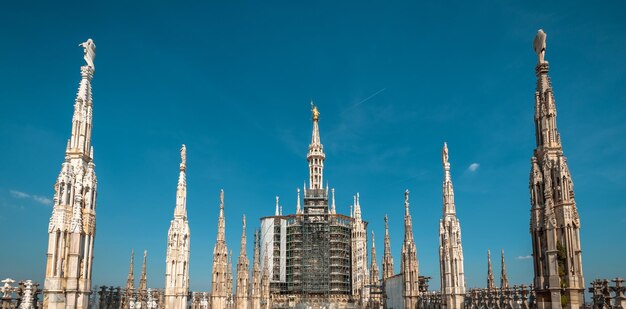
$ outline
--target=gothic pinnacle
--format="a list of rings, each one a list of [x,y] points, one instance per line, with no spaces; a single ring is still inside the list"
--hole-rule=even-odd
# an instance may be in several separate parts
[[[491,289],[495,289],[495,285],[494,283],[495,279],[493,274],[491,261],[490,256],[490,250],[488,250],[488,273],[487,284],[487,288],[491,290]]]
[[[509,287],[508,277],[507,274],[505,262],[504,251],[502,248],[501,255],[501,289],[508,289]]]

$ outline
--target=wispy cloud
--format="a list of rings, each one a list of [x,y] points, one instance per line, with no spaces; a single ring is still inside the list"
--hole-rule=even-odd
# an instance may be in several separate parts
[[[480,164],[475,162],[475,163],[470,164],[468,168],[468,171],[473,172],[477,171],[480,166]]]
[[[20,199],[30,199],[40,204],[45,205],[50,205],[52,204],[52,200],[46,197],[36,195],[32,195],[27,193],[15,190],[9,190],[10,194],[14,197]]]
[[[345,114],[351,110],[362,104],[376,96],[387,89],[388,88],[383,88],[375,92],[366,98],[361,100],[353,105],[344,110],[342,114]]]
[[[532,255],[527,255],[525,256],[517,256],[516,259],[521,260],[525,260],[532,259]]]

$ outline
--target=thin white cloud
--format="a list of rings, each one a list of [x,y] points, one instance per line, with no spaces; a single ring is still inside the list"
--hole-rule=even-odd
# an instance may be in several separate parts
[[[524,256],[517,256],[517,258],[515,259],[521,260],[525,260],[532,259],[532,255],[528,255]]]
[[[480,164],[475,162],[475,163],[470,164],[468,168],[469,171],[471,172],[475,172],[480,166]]]
[[[46,197],[44,197],[36,195],[31,195],[27,193],[15,190],[10,190],[9,192],[13,197],[21,199],[30,199],[40,204],[45,205],[50,205],[52,204],[52,200]]]
[[[13,197],[18,198],[29,198],[30,196],[29,194],[15,190],[10,190],[10,193]]]

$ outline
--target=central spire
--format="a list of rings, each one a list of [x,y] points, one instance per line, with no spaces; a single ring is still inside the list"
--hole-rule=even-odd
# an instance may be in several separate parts
[[[323,147],[320,140],[318,121],[320,113],[311,100],[311,106],[313,126],[311,143],[308,150],[307,159],[309,163],[310,182],[309,187],[311,189],[322,189],[323,181],[323,166],[325,158],[325,155],[323,151]]]
[[[444,144],[442,151],[442,162],[444,171],[443,194],[443,212],[444,216],[449,215],[455,215],[456,211],[455,210],[454,194],[452,182],[450,172],[450,166],[448,154],[448,150],[447,143]]]

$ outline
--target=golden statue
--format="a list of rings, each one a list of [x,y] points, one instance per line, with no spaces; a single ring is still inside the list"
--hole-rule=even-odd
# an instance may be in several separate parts
[[[319,117],[319,113],[320,114],[317,108],[313,103],[313,101],[311,101],[311,108],[313,109],[311,109],[313,117],[313,120],[317,121]]]

